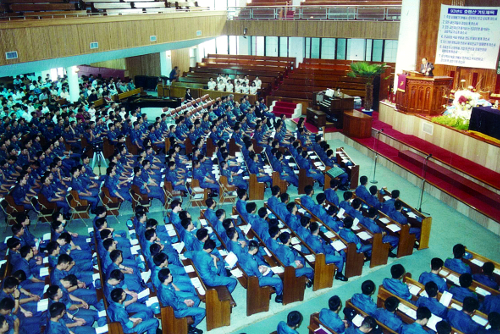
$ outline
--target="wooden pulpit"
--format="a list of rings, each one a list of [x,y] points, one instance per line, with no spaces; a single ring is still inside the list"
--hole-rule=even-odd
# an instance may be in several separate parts
[[[398,84],[398,91],[396,95],[396,105],[398,110],[403,112],[427,115],[440,115],[445,110],[445,106],[448,102],[448,98],[453,82],[453,78],[446,76],[436,76],[432,77],[420,76],[413,76],[411,75],[406,77],[406,82],[400,80]]]

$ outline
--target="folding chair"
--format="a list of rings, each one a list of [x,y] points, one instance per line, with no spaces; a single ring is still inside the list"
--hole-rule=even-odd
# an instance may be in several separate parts
[[[78,192],[75,190],[71,190],[68,194],[66,198],[70,207],[71,207],[71,211],[72,219],[76,218],[79,219],[88,227],[88,225],[84,219],[89,219],[90,217],[89,213],[90,205],[87,200],[80,199]]]
[[[218,204],[219,208],[224,204],[227,202],[234,204],[236,203],[237,199],[237,187],[228,183],[227,178],[226,176],[220,176],[219,179],[220,192],[219,193],[219,202]]]
[[[141,193],[138,186],[136,185],[131,185],[131,187],[129,191],[132,198],[132,205],[134,212],[137,205],[139,205],[143,206],[148,212],[151,205],[152,199],[148,197],[148,196]]]
[[[106,214],[109,216],[113,216],[116,220],[118,224],[120,222],[119,221],[117,217],[119,215],[119,211],[122,201],[120,198],[111,196],[108,188],[104,186],[101,189],[100,195],[101,201],[106,210]]]

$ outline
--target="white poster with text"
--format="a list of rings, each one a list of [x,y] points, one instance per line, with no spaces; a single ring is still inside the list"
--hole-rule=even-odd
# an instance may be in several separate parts
[[[439,31],[435,63],[465,67],[489,69],[497,69],[498,65],[497,60],[499,52],[500,40],[500,19],[499,17],[500,7],[464,7],[441,5],[441,10]]]

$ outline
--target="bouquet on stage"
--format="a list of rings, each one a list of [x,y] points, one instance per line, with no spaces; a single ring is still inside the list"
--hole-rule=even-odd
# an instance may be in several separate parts
[[[452,115],[456,117],[460,117],[469,120],[471,116],[472,108],[476,106],[480,98],[480,94],[473,92],[470,90],[460,90],[455,92],[455,97],[453,102],[454,110],[452,110]]]

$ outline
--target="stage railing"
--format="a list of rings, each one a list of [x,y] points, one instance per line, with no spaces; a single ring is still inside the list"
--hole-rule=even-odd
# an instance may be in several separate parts
[[[384,6],[376,5],[358,5],[312,6],[302,5],[300,6],[261,6],[227,7],[228,20],[352,20],[375,21],[400,21],[401,15],[401,5],[388,5]]]

